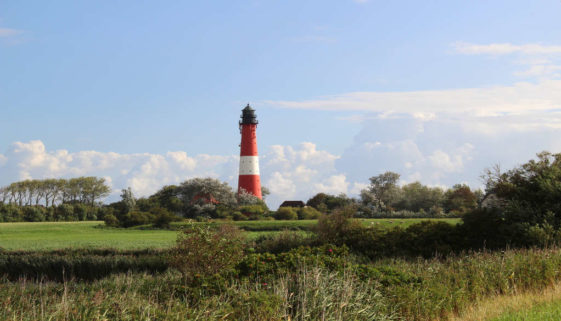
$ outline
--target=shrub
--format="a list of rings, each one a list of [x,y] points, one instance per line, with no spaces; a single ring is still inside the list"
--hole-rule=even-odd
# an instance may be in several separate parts
[[[276,235],[268,235],[262,236],[255,241],[256,245],[255,250],[260,253],[264,253],[266,252],[275,254],[288,251],[301,246],[308,246],[314,244],[314,239],[312,236],[304,235],[300,232],[297,232],[285,230]]]
[[[41,207],[35,206],[27,206],[23,208],[23,210],[24,220],[28,222],[40,222],[45,221],[45,209]]]
[[[299,208],[297,212],[299,221],[300,220],[308,220],[317,219],[321,216],[321,212],[312,207],[306,206],[308,207],[305,207]]]
[[[56,220],[59,221],[74,221],[76,220],[74,216],[74,208],[72,205],[68,204],[60,204],[56,209]]]
[[[77,204],[75,205],[74,206],[74,216],[77,220],[81,221],[85,221],[87,218],[87,214],[88,210],[86,205],[82,204]]]
[[[0,205],[0,221],[7,222],[14,222],[23,221],[23,213],[21,208],[15,205],[11,204],[8,204],[4,205]]]
[[[360,222],[352,220],[355,210],[353,207],[346,207],[335,210],[332,214],[323,215],[319,218],[316,230],[319,239],[325,242],[341,245],[344,241],[345,236],[353,229],[362,227]]]
[[[294,220],[298,219],[298,215],[294,209],[290,207],[280,207],[274,215],[275,220]]]
[[[119,226],[119,220],[112,214],[108,214],[104,216],[104,220],[106,225],[109,226],[115,227]]]
[[[243,221],[248,220],[248,217],[242,214],[241,212],[237,211],[232,214],[233,221]]]
[[[256,204],[252,205],[245,205],[238,208],[240,212],[251,220],[256,220],[261,218],[267,211],[266,207],[260,204]]]
[[[232,271],[236,264],[243,259],[243,252],[245,241],[243,236],[238,228],[234,226],[224,224],[214,228],[208,225],[197,225],[193,224],[179,233],[175,247],[171,251],[169,262],[170,266],[182,273],[185,282],[189,284],[195,284],[205,279],[213,276],[226,274]]]
[[[154,217],[151,213],[145,212],[136,211],[132,211],[123,216],[122,220],[120,221],[120,225],[124,227],[129,227],[148,224],[154,221]]]
[[[163,208],[158,207],[152,209],[151,212],[155,217],[154,221],[154,225],[155,227],[164,228],[169,228],[171,222],[180,220],[178,219],[180,218],[171,213],[167,210]]]

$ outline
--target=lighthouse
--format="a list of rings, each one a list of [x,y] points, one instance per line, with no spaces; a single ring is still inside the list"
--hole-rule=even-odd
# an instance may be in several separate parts
[[[254,111],[249,104],[242,110],[241,120],[239,122],[239,126],[241,135],[240,154],[238,193],[244,191],[257,197],[262,200],[259,166],[257,144],[256,130],[258,122]]]

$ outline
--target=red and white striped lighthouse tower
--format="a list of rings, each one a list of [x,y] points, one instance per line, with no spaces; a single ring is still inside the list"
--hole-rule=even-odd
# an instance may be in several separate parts
[[[241,135],[239,176],[238,189],[238,193],[244,191],[254,195],[260,199],[262,199],[260,179],[258,154],[257,145],[256,130],[258,122],[256,118],[255,111],[248,104],[242,111],[242,115],[239,124]]]

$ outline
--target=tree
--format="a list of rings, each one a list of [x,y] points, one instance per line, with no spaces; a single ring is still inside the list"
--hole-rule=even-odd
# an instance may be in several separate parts
[[[384,173],[370,178],[370,185],[367,190],[372,194],[377,203],[378,208],[383,209],[389,209],[391,204],[396,200],[396,195],[398,192],[398,188],[397,183],[400,177],[400,174],[388,171]]]
[[[220,204],[229,207],[236,205],[236,197],[234,192],[228,184],[212,178],[192,178],[180,184],[178,196],[182,200],[184,208],[184,215],[187,217],[192,217],[202,216],[211,217],[216,214],[216,205]]]
[[[414,212],[424,211],[429,212],[432,208],[440,206],[443,198],[444,193],[442,189],[438,187],[431,187],[423,185],[419,182],[415,182],[405,185],[400,188],[399,198],[395,204],[395,208],[399,210],[406,210]]]
[[[270,196],[270,191],[267,187],[263,186],[261,186],[261,190],[262,198],[264,201],[269,194]]]
[[[506,204],[503,210],[505,221],[513,223],[524,223],[532,225],[539,224],[548,224],[559,230],[561,226],[561,153],[555,154],[545,151],[537,154],[537,160],[531,160],[518,167],[503,173],[498,172],[488,177],[486,184],[488,194],[493,193]]]
[[[353,200],[349,198],[343,193],[337,195],[333,195],[322,193],[318,193],[307,201],[306,205],[314,208],[322,212],[330,212],[338,208],[341,208],[352,204]]]
[[[471,191],[470,187],[464,184],[455,184],[452,189],[447,190],[444,196],[443,206],[445,211],[448,213],[452,212],[456,212],[460,214],[463,214],[476,208],[478,199],[475,193]]]
[[[134,196],[130,187],[126,188],[128,189],[122,189],[121,195],[121,202],[123,205],[125,214],[130,212],[134,210],[136,207],[136,200]]]
[[[179,197],[180,193],[180,188],[176,185],[169,185],[163,187],[157,192],[148,198],[149,202],[151,203],[152,207],[160,207],[164,208],[172,213],[176,214],[180,214],[183,210],[183,203]]]

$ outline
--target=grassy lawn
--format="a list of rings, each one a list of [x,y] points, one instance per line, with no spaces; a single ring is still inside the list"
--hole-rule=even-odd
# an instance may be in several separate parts
[[[160,248],[167,247],[174,243],[177,233],[173,231],[161,230],[134,230],[98,228],[105,223],[99,221],[93,222],[51,222],[29,223],[0,223],[0,247],[9,250],[35,250],[85,247],[102,248],[107,247],[123,249],[146,248]]]
[[[86,247],[91,248],[110,248],[127,249],[150,248],[163,248],[171,246],[176,240],[177,231],[164,230],[104,228],[101,221],[93,222],[51,222],[29,223],[0,223],[0,248],[7,250],[36,250]],[[232,222],[247,232],[247,236],[251,239],[267,234],[277,233],[283,230],[293,230],[308,231],[316,224],[316,220],[305,220],[301,221],[254,221]],[[364,225],[376,225],[384,227],[400,226],[405,227],[425,219],[363,219]],[[460,219],[437,219],[454,224],[458,223]],[[179,228],[187,223],[178,223],[173,226]]]

